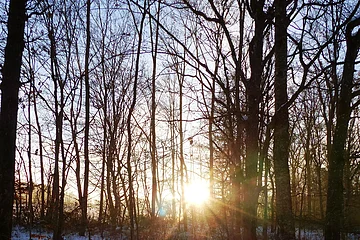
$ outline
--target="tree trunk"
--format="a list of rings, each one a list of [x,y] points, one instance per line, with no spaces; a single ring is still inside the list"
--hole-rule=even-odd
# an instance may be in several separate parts
[[[56,72],[56,64],[57,66],[56,57],[55,42],[53,30],[53,26],[49,26],[49,34],[48,32],[50,43],[50,53],[51,75],[54,85],[54,94],[55,116],[56,133],[55,146],[55,156],[54,165],[53,182],[50,207],[48,214],[54,228],[53,239],[60,239],[55,236],[61,236],[61,233],[57,233],[58,228],[59,206],[60,197],[59,196],[60,187],[59,171],[60,147],[62,136],[62,127],[61,110],[59,110],[60,104],[58,98],[58,82],[57,78],[59,77]]]
[[[289,147],[290,142],[289,133],[289,120],[288,108],[284,106],[288,99],[287,94],[287,28],[289,20],[287,19],[286,12],[286,2],[281,0],[275,0],[274,4],[275,6],[275,81],[274,85],[275,89],[275,109],[276,113],[275,117],[274,134],[274,167],[276,187],[276,214],[279,230],[278,234],[280,239],[295,239],[295,230],[292,210],[289,165],[288,167]]]
[[[105,183],[105,169],[107,166],[107,160],[106,162],[107,156],[107,130],[108,132],[107,124],[108,120],[107,111],[108,107],[107,96],[107,90],[105,78],[105,73],[104,75],[105,70],[104,61],[102,61],[102,66],[103,79],[102,77],[104,88],[104,100],[103,113],[104,117],[103,124],[102,155],[102,162],[101,177],[100,196],[99,211],[99,215],[98,219],[100,226],[101,237],[103,237],[103,222],[105,217],[104,210],[104,205]],[[102,56],[104,56],[103,53],[102,51]],[[107,170],[108,174],[109,170]],[[103,44],[102,49],[104,46]],[[107,182],[108,184],[108,179]]]
[[[142,44],[144,23],[146,15],[146,11],[142,15],[138,31],[138,35],[137,50],[135,64],[134,74],[133,91],[133,97],[130,105],[127,119],[126,123],[127,127],[127,136],[128,140],[126,164],[128,177],[129,191],[128,198],[129,196],[129,207],[128,212],[129,210],[130,226],[130,240],[135,239],[135,224],[136,210],[134,188],[133,184],[134,184],[133,180],[132,163],[132,131],[131,125],[133,114],[137,100],[137,90],[138,86],[137,86],[139,78],[140,61],[141,49]],[[144,0],[144,9],[147,4]]]
[[[151,48],[152,46],[152,59],[153,67],[152,71],[151,90],[151,109],[150,136],[150,140],[151,140],[150,144],[151,162],[152,184],[151,210],[151,215],[153,219],[156,215],[156,211],[157,191],[158,193],[157,184],[157,163],[156,132],[156,124],[155,126],[156,110],[157,106],[156,101],[156,71],[158,46],[159,32],[159,23],[158,25],[160,14],[160,1],[158,1],[158,5],[156,13],[157,21],[156,19],[155,33],[155,37],[152,28],[152,22],[150,19]]]
[[[311,158],[311,153],[310,144],[311,132],[312,128],[309,124],[306,128],[306,137],[305,142],[306,140],[305,147],[305,164],[306,170],[305,183],[307,188],[306,195],[307,208],[306,215],[309,219],[311,217],[312,211],[312,177]]]
[[[256,14],[254,14],[255,26],[255,31],[254,36],[250,43],[250,55],[251,77],[250,81],[246,85],[247,105],[248,117],[246,121],[246,151],[245,168],[244,197],[244,239],[252,240],[258,238],[256,237],[257,217],[257,213],[258,197],[259,191],[257,187],[257,171],[260,153],[259,144],[259,104],[262,98],[260,88],[262,79],[263,63],[263,33],[265,26],[265,15],[263,11],[264,3],[260,1],[259,3],[255,3],[255,10]],[[238,121],[243,121],[242,116],[238,116]]]
[[[32,140],[31,136],[32,132],[31,115],[31,100],[32,94],[31,94],[33,82],[33,79],[30,79],[30,85],[28,99],[28,152],[27,150],[28,156],[28,171],[29,176],[28,189],[28,194],[29,198],[28,201],[28,205],[29,213],[28,222],[30,229],[30,236],[31,234],[31,230],[32,228],[34,215],[33,210],[33,185],[32,164],[32,155],[31,151],[32,147]],[[30,71],[32,70],[30,67]]]
[[[188,227],[188,222],[187,209],[185,195],[185,181],[186,167],[184,159],[184,150],[183,123],[183,82],[184,72],[180,73],[182,74],[179,73],[179,132],[180,142],[179,146],[180,150],[180,174],[181,196],[181,207],[183,215],[182,218],[184,227],[183,231],[187,233]]]
[[[90,118],[90,90],[89,75],[90,41],[90,13],[91,1],[87,0],[86,5],[86,38],[85,61],[85,69],[84,73],[85,87],[85,122],[84,145],[84,184],[82,196],[80,200],[81,210],[81,225],[79,233],[80,236],[84,236],[87,226],[87,214],[88,196],[89,174],[89,167],[90,163],[89,156],[89,140]]]
[[[325,240],[332,240],[339,239],[343,224],[343,172],[345,160],[344,157],[344,150],[347,137],[348,125],[350,119],[351,109],[352,92],[355,63],[360,45],[360,32],[358,29],[356,34],[353,34],[354,29],[360,25],[360,17],[358,19],[351,21],[346,28],[346,37],[347,49],[346,53],[342,79],[340,83],[340,95],[337,103],[336,124],[333,139],[333,144],[331,148],[329,157],[328,176],[327,202],[326,211]]]
[[[15,156],[16,145],[16,130],[17,122],[18,100],[18,93],[20,85],[20,74],[22,59],[22,55],[24,47],[24,32],[26,17],[26,0],[10,0],[9,13],[7,26],[8,30],[7,43],[5,48],[4,65],[2,69],[1,98],[0,129],[0,239],[10,239],[12,228],[12,216],[14,193]]]
[[[38,151],[36,150],[34,155],[39,154],[40,163],[41,189],[41,194],[40,213],[40,219],[44,221],[45,211],[45,183],[44,174],[45,176],[44,169],[43,150],[43,144],[41,127],[38,114],[36,97],[37,91],[33,84],[32,93],[33,91],[34,107],[34,112],[37,130],[38,140]]]
[[[213,134],[214,136],[213,129],[214,122],[215,102],[215,97],[216,99],[215,92],[216,88],[215,79],[213,79],[212,84],[211,99],[211,103],[209,121],[209,128],[208,126],[209,131],[208,135],[209,139],[209,186],[210,196],[213,201],[215,197],[215,195],[214,188],[215,190],[214,181],[214,149]]]
[[[178,176],[177,171],[175,176],[175,145],[176,147],[175,140],[175,102],[173,94],[171,94],[170,97],[170,119],[169,123],[170,127],[170,131],[171,161],[171,176],[172,176],[171,180],[171,184],[172,204],[172,219],[175,223],[176,219],[176,197],[175,192],[176,194],[175,183],[177,182]],[[171,82],[169,85],[169,89],[171,92]]]

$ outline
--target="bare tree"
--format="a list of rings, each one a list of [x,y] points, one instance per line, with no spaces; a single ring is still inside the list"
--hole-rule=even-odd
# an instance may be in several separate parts
[[[158,51],[159,37],[159,27],[158,23],[160,18],[160,13],[161,1],[158,1],[158,3],[156,6],[156,15],[157,19],[154,21],[155,25],[155,29],[153,29],[153,22],[150,18],[150,26],[152,57],[153,68],[152,72],[151,87],[151,115],[150,132],[151,134],[150,139],[151,141],[150,146],[151,160],[152,182],[152,187],[151,208],[151,213],[152,217],[156,217],[156,204],[158,191],[157,188],[158,183],[157,180],[157,164],[156,133],[156,128],[155,121],[157,105],[156,100],[156,80]]]
[[[20,73],[22,61],[22,55],[24,47],[24,35],[25,23],[27,18],[26,13],[27,0],[10,0],[9,11],[7,26],[8,29],[7,42],[5,49],[5,54],[4,65],[2,69],[1,98],[0,129],[0,196],[0,238],[5,239],[11,239],[12,223],[12,216],[14,193],[15,155],[16,129],[17,121],[18,99],[18,93],[20,85]]]
[[[279,227],[279,235],[280,239],[295,239],[295,227],[292,212],[292,208],[290,182],[289,166],[288,164],[290,139],[289,138],[289,115],[288,110],[285,104],[288,100],[287,93],[287,29],[289,22],[286,11],[287,3],[283,1],[278,0],[274,2],[275,12],[275,81],[274,85],[275,89],[275,109],[276,113],[274,125],[274,167],[276,186],[276,213],[277,223]]]
[[[141,46],[142,46],[143,35],[145,18],[147,14],[146,11],[142,11],[141,17],[139,25],[136,29],[138,37],[136,55],[135,61],[133,89],[133,97],[129,109],[127,120],[126,122],[127,126],[128,143],[126,163],[128,176],[129,192],[128,196],[129,198],[129,208],[128,213],[129,211],[130,225],[130,238],[131,240],[135,239],[135,226],[136,210],[134,188],[134,183],[131,160],[132,161],[133,146],[132,131],[131,133],[132,127],[132,119],[136,104],[137,100],[137,91],[139,78]],[[146,9],[147,5],[147,1],[144,1],[143,9]],[[134,18],[134,22],[136,21]]]
[[[345,161],[344,157],[345,153],[344,151],[346,142],[349,122],[352,109],[351,104],[352,98],[354,95],[353,91],[354,81],[353,83],[354,75],[355,61],[357,57],[360,46],[360,32],[357,28],[360,24],[360,19],[358,18],[348,23],[346,30],[346,40],[347,48],[343,70],[343,75],[340,84],[340,94],[337,104],[336,121],[333,142],[329,157],[329,165],[326,215],[325,240],[340,239],[340,234],[342,230],[343,222],[343,173]]]
[[[89,169],[90,165],[89,152],[89,141],[90,119],[90,86],[89,73],[90,51],[90,35],[91,37],[90,28],[90,18],[91,0],[86,0],[86,35],[85,58],[85,68],[84,72],[85,94],[85,118],[84,141],[84,158],[85,162],[84,171],[84,183],[83,192],[80,201],[80,205],[82,212],[81,227],[78,235],[84,236],[87,226],[87,216],[89,185]]]

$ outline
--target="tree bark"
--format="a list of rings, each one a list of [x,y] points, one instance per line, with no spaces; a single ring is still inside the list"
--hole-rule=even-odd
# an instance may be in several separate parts
[[[153,29],[151,19],[150,22],[151,46],[152,50],[152,59],[153,67],[152,71],[151,88],[151,108],[150,137],[150,141],[151,139],[150,145],[151,161],[152,183],[151,211],[151,216],[153,219],[156,215],[156,211],[157,191],[158,193],[157,186],[157,159],[156,136],[156,127],[155,122],[157,105],[156,102],[156,87],[157,55],[158,50],[159,30],[159,23],[158,25],[160,14],[160,5],[161,1],[158,1],[158,5],[156,13],[156,23],[155,29]],[[152,31],[155,30],[155,33]]]
[[[274,130],[274,166],[276,189],[276,212],[277,222],[279,230],[278,234],[280,239],[295,239],[295,232],[294,221],[292,211],[292,207],[290,181],[290,176],[288,163],[290,139],[289,134],[289,116],[288,109],[285,105],[288,99],[287,92],[287,28],[289,20],[287,19],[286,12],[287,1],[278,0],[274,0],[275,10],[275,81],[274,85],[275,89],[275,113],[276,111]]]
[[[40,215],[40,219],[44,221],[45,211],[45,183],[44,174],[45,176],[44,169],[43,148],[42,132],[38,114],[37,104],[36,94],[37,96],[37,91],[33,83],[32,94],[33,92],[34,106],[34,112],[37,130],[38,142],[38,151],[40,163],[41,186],[41,196]],[[34,153],[37,154],[37,151]]]
[[[20,85],[20,73],[22,61],[22,55],[24,47],[24,35],[25,23],[27,18],[26,13],[26,0],[11,0],[9,7],[9,14],[7,26],[8,30],[7,43],[5,49],[5,54],[4,65],[2,69],[3,76],[1,86],[1,102],[0,125],[0,239],[10,239],[12,228],[12,215],[14,192],[14,183],[16,139],[17,114],[18,108],[18,93]]]
[[[360,25],[360,17],[348,23],[346,30],[346,39],[347,47],[342,79],[340,83],[340,94],[337,102],[336,123],[333,139],[333,144],[331,148],[329,156],[328,177],[327,202],[326,211],[325,240],[331,240],[340,239],[340,235],[343,223],[343,205],[344,201],[343,192],[343,172],[345,160],[344,157],[345,152],[344,150],[347,137],[348,125],[350,119],[353,81],[355,65],[356,60],[360,46],[360,31],[357,30],[356,34],[353,33],[354,29]]]
[[[257,171],[259,160],[260,151],[259,146],[259,104],[262,98],[260,88],[261,86],[263,66],[263,48],[264,36],[263,32],[266,25],[265,21],[266,14],[263,12],[264,2],[252,1],[254,18],[255,24],[254,35],[250,43],[250,58],[251,76],[250,81],[246,83],[247,107],[248,113],[245,127],[246,129],[246,138],[245,142],[246,146],[245,172],[244,193],[244,235],[244,239],[252,240],[256,239],[257,215],[258,196],[259,192],[257,185]],[[239,125],[242,120],[242,115],[238,116]]]
[[[28,99],[28,152],[27,150],[28,156],[28,171],[29,176],[28,183],[28,193],[29,197],[28,202],[29,215],[28,222],[30,229],[30,236],[31,234],[31,230],[33,223],[34,216],[33,207],[33,185],[32,164],[32,155],[31,151],[32,147],[32,139],[31,134],[32,134],[31,113],[31,99],[32,95],[31,90],[32,92],[33,79],[30,79],[30,85]],[[32,69],[29,70],[32,71]]]
[[[81,221],[81,225],[79,233],[80,236],[84,236],[87,226],[87,213],[88,197],[89,175],[89,167],[90,163],[89,156],[89,140],[90,118],[90,90],[89,69],[90,47],[90,13],[91,1],[87,0],[86,5],[86,38],[85,61],[85,69],[84,73],[85,87],[85,122],[84,145],[84,184],[82,196],[80,202],[82,212]]]
[[[135,63],[133,89],[133,97],[130,105],[126,123],[127,129],[127,135],[128,141],[126,163],[128,177],[129,191],[128,198],[129,196],[129,206],[130,230],[130,239],[132,240],[136,238],[135,233],[135,226],[136,210],[134,188],[133,176],[132,167],[132,151],[133,143],[131,127],[132,119],[136,104],[137,100],[137,94],[138,86],[137,86],[139,78],[140,61],[141,49],[143,37],[144,24],[146,15],[146,12],[142,13],[139,29],[137,29],[138,35],[137,49]],[[146,8],[148,3],[145,0],[143,7]]]
[[[184,157],[184,150],[183,123],[183,80],[182,76],[180,76],[179,83],[179,123],[180,149],[180,173],[181,195],[181,208],[183,212],[183,218],[184,232],[187,232],[188,228],[188,222],[187,209],[185,195],[186,167]]]

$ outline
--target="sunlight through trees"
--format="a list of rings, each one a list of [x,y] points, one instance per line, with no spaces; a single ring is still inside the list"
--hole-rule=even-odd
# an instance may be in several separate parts
[[[359,119],[360,93],[360,1],[323,1],[273,0],[215,1],[81,0],[77,1],[55,0],[6,0],[0,3],[0,58],[1,80],[0,145],[0,239],[11,239],[12,226],[26,227],[30,239],[39,228],[51,231],[53,239],[58,240],[70,232],[85,237],[99,236],[105,239],[293,239],[308,239],[308,233],[315,228],[325,240],[344,239],[360,230],[360,123]]]

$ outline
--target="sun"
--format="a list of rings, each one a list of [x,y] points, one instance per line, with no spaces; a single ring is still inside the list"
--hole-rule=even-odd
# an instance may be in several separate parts
[[[206,181],[202,180],[196,180],[191,182],[185,186],[185,200],[190,204],[197,205],[201,205],[207,202],[209,199],[210,194],[209,193],[209,185]]]

